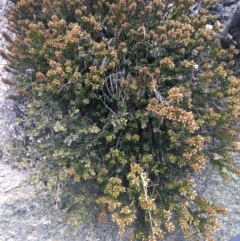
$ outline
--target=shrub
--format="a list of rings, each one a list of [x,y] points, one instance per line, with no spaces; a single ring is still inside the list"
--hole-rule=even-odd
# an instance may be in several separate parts
[[[239,170],[234,167],[231,157],[231,152],[236,150],[239,110],[240,80],[232,75],[233,57],[238,51],[232,46],[227,50],[221,49],[217,33],[219,26],[215,24],[211,30],[208,24],[214,23],[214,17],[208,13],[209,1],[202,1],[202,7],[197,16],[188,11],[195,1],[190,0],[176,1],[156,0],[152,1],[100,0],[86,1],[74,0],[14,0],[15,5],[9,7],[6,16],[9,22],[9,32],[3,32],[3,37],[8,41],[7,50],[0,55],[9,61],[6,70],[15,73],[16,83],[16,92],[29,98],[28,113],[23,123],[27,133],[24,147],[15,150],[22,167],[34,166],[40,180],[48,180],[48,186],[56,185],[60,189],[68,183],[81,183],[81,180],[94,180],[102,192],[96,201],[102,209],[99,219],[103,219],[109,211],[112,215],[112,220],[118,224],[120,233],[124,232],[126,226],[135,225],[136,229],[132,237],[136,240],[157,240],[179,227],[186,238],[198,240],[201,235],[207,240],[211,240],[211,235],[218,226],[217,214],[226,212],[225,208],[212,204],[196,193],[193,180],[189,174],[201,171],[208,162],[227,179],[226,170],[239,174]]]

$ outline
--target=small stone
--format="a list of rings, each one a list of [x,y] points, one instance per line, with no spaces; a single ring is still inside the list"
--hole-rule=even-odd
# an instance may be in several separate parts
[[[1,148],[0,151],[0,160],[3,156],[3,152]]]
[[[237,2],[239,1],[237,0],[222,0],[221,2],[223,6],[230,6],[236,3]]]

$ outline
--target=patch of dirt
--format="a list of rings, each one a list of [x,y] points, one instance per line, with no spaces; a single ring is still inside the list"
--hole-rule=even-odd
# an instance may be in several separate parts
[[[112,224],[109,220],[99,224],[85,224],[83,223],[77,227],[73,228],[67,223],[66,215],[71,215],[65,212],[67,211],[57,209],[55,204],[51,200],[45,187],[40,185],[33,187],[26,182],[27,173],[21,172],[15,169],[12,169],[8,164],[0,162],[0,240],[3,241],[52,241],[74,241],[80,240],[85,241],[96,240],[117,241],[124,240],[118,236],[116,226]]]

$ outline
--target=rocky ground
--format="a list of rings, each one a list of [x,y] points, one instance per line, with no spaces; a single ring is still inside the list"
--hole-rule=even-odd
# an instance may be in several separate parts
[[[101,223],[94,222],[96,213],[94,205],[88,207],[88,220],[92,220],[87,223],[85,219],[86,213],[82,221],[78,223],[74,228],[70,226],[69,221],[72,213],[65,210],[59,210],[49,195],[48,191],[44,185],[39,185],[35,187],[29,184],[28,177],[28,173],[12,167],[12,159],[9,155],[6,148],[11,137],[15,115],[13,111],[14,102],[6,98],[11,89],[0,81],[0,158],[1,156],[0,165],[0,241],[31,241],[29,240],[41,241],[123,241],[127,240],[127,235],[119,238],[116,227],[109,219]],[[208,166],[203,172],[195,176],[197,192],[203,195],[213,202],[227,207],[229,211],[228,215],[218,216],[223,227],[217,231],[215,236],[217,241],[228,241],[233,237],[240,232],[240,177],[231,174],[231,178],[227,181],[223,181],[221,177]],[[164,241],[183,241],[185,240],[177,230]],[[233,153],[236,164],[240,166],[240,156]],[[0,69],[5,63],[0,59]]]

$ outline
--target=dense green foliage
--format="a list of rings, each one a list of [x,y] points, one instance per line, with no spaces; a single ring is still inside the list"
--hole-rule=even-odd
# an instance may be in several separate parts
[[[240,173],[233,165],[230,153],[237,150],[237,125],[239,114],[240,81],[231,74],[234,61],[229,61],[237,51],[232,45],[229,50],[221,50],[217,33],[219,26],[214,25],[212,29],[206,24],[212,24],[214,19],[207,11],[209,1],[202,1],[202,7],[198,17],[189,11],[194,1],[190,0],[173,1],[169,0],[150,0],[146,1],[122,0],[115,1],[101,0],[86,1],[74,0],[15,0],[15,5],[9,8],[6,14],[9,24],[9,32],[3,32],[3,36],[8,42],[7,51],[0,54],[9,61],[6,70],[16,74],[16,93],[29,99],[27,118],[21,121],[27,131],[26,140],[22,143],[18,143],[15,153],[23,167],[34,167],[40,180],[48,180],[48,186],[62,187],[85,180],[94,180],[99,187],[100,195],[96,201],[102,209],[99,219],[104,219],[107,212],[112,213],[112,220],[118,224],[121,234],[127,225],[141,226],[133,235],[133,240],[156,240],[179,227],[185,236],[197,240],[201,235],[207,240],[211,240],[211,234],[217,226],[217,213],[224,213],[226,209],[210,203],[195,192],[194,181],[189,177],[191,172],[199,172],[208,162],[226,178],[225,170]],[[177,219],[178,227],[173,223]]]

